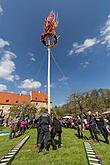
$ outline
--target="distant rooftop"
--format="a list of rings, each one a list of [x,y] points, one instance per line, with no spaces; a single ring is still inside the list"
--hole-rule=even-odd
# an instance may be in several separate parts
[[[5,105],[14,105],[23,103],[35,101],[36,102],[46,102],[46,103],[48,102],[48,98],[45,94],[45,93],[38,91],[32,91],[31,90],[30,95],[25,95],[21,93],[17,94],[15,93],[1,92],[0,93],[0,104]]]

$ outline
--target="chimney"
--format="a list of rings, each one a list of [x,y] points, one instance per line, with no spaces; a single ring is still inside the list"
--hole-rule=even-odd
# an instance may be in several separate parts
[[[22,93],[20,91],[19,96],[22,96]]]
[[[32,91],[30,91],[30,100],[32,100]]]

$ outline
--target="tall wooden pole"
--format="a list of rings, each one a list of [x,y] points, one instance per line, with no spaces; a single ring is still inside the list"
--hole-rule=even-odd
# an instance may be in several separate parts
[[[50,47],[48,46],[48,113],[50,114],[51,113],[50,100]],[[51,45],[50,44],[50,39],[48,39],[48,45]]]

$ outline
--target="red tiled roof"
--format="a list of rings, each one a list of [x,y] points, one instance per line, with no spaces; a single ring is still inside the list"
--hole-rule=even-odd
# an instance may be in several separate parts
[[[28,102],[30,101],[30,96],[29,95],[25,95],[21,94],[20,96],[20,94],[10,93],[4,92],[0,92],[0,104],[10,104],[8,105],[12,104],[16,104]]]
[[[36,101],[41,102],[47,102],[48,98],[47,97],[43,92],[32,91],[31,95],[18,94],[14,93],[0,92],[0,104],[12,105],[24,103],[34,101],[38,102]]]
[[[36,101],[47,102],[48,100],[48,98],[45,94],[45,93],[39,91],[39,92],[36,91],[32,91],[31,95],[31,99],[32,101]]]

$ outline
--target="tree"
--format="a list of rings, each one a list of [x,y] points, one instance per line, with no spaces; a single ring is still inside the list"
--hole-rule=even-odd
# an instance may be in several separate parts
[[[15,106],[11,107],[9,111],[11,112],[9,113],[11,116],[15,116],[20,114],[21,112],[23,116],[24,115],[27,115],[32,116],[34,114],[35,116],[36,110],[35,106],[30,103],[26,103],[22,104],[19,104]]]
[[[81,114],[88,111],[96,112],[97,111],[101,112],[106,111],[107,108],[110,108],[110,89],[102,89],[102,88],[97,90],[95,89],[94,89],[90,91],[84,92],[76,91],[72,92],[72,93],[69,97],[66,104],[63,105],[57,108],[56,109],[57,114],[61,116],[68,115],[66,114],[74,115]]]

